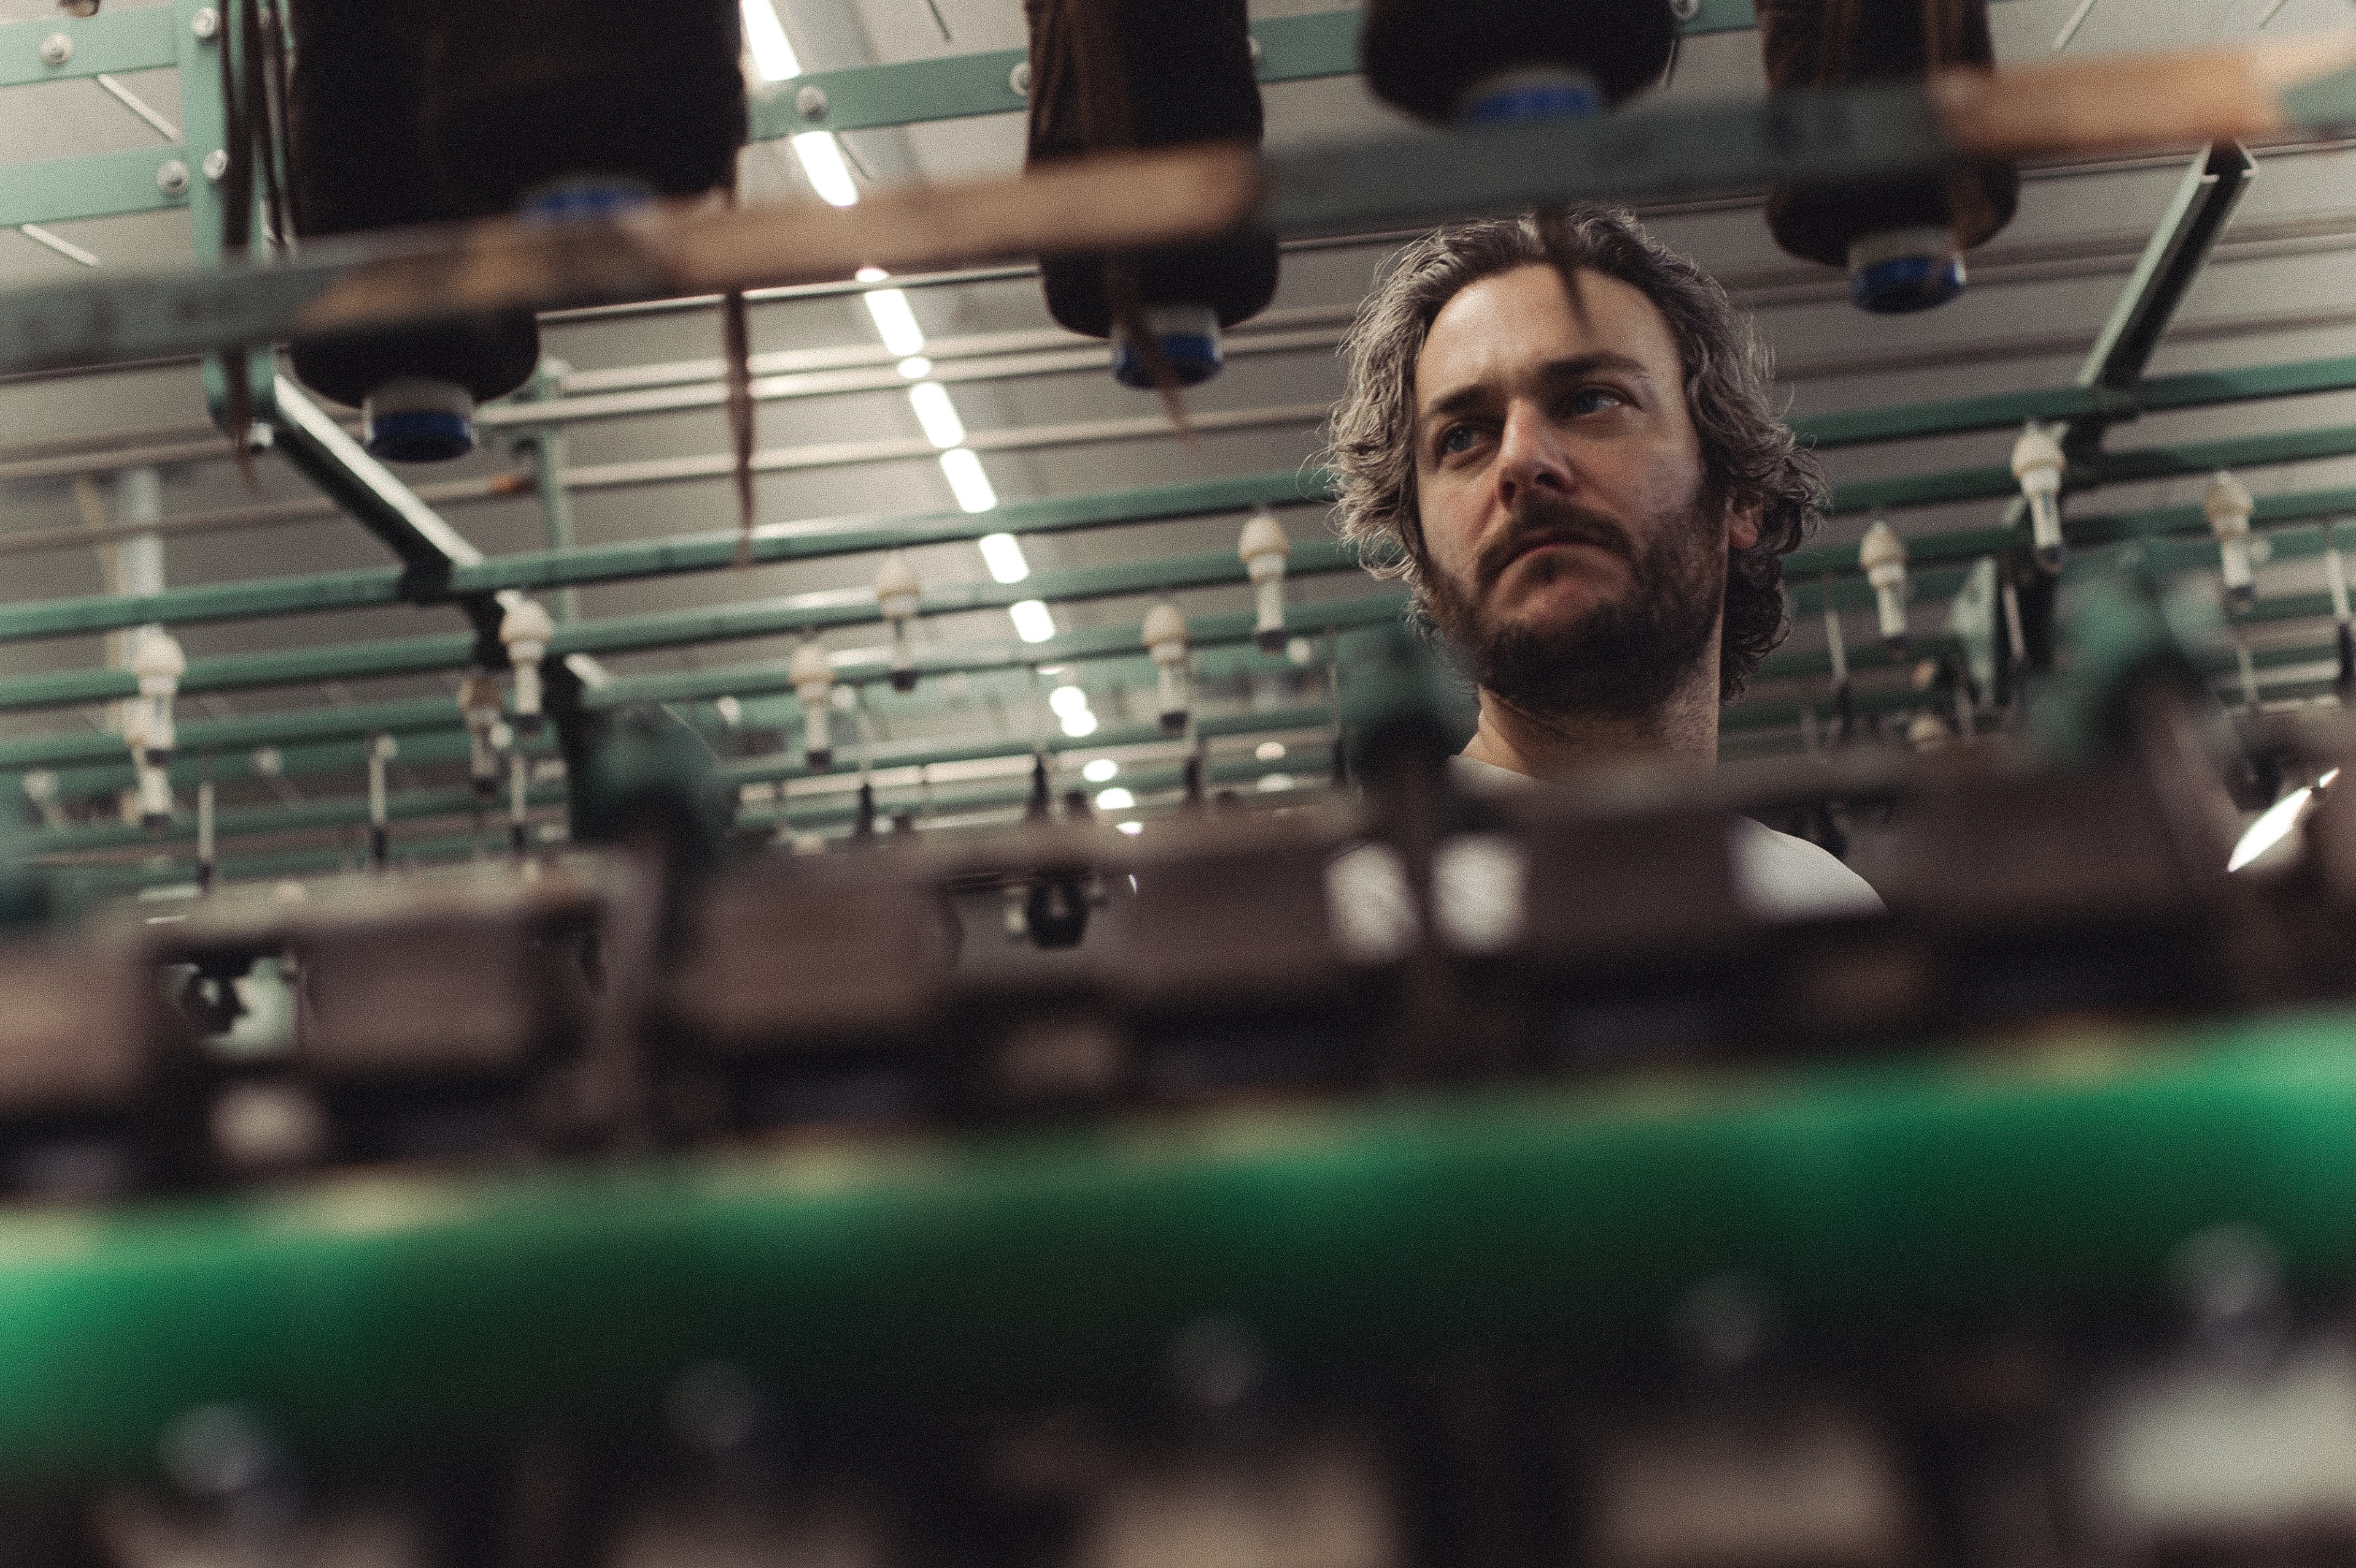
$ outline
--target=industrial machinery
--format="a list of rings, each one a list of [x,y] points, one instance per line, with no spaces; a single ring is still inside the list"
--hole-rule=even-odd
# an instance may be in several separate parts
[[[0,72],[175,71],[186,139],[75,168],[193,220],[199,266],[0,292],[0,369],[26,374],[188,358],[219,417],[170,461],[299,477],[363,520],[398,559],[166,585],[158,544],[306,501],[249,498],[229,522],[76,487],[75,549],[110,548],[108,588],[0,606],[0,642],[71,647],[0,672],[0,714],[87,707],[0,736],[0,1568],[2077,1568],[2341,1561],[2356,1550],[2356,736],[2339,704],[2356,675],[2337,521],[2356,493],[2235,476],[2356,451],[2333,429],[2106,449],[2125,420],[2346,391],[2351,362],[2145,373],[2257,161],[2356,121],[2356,45],[2328,38],[1987,70],[2005,5],[1387,4],[1183,29],[1151,5],[1033,4],[1025,48],[859,62],[762,1],[683,7],[651,38],[638,7],[172,4],[0,25]],[[1727,719],[1721,773],[1598,775],[1578,789],[1476,794],[1451,769],[1465,695],[1361,559],[1316,530],[1332,478],[1291,455],[1000,498],[984,456],[1142,440],[1178,420],[1201,442],[1284,422],[1224,403],[1256,360],[1328,352],[1349,311],[1282,300],[1432,220],[1590,198],[1766,204],[1779,243],[1849,271],[1869,309],[1936,303],[2038,177],[2101,152],[2173,192],[2072,383],[1799,415],[1819,449],[1977,440],[1985,464],[1842,479],[1826,536],[1785,561],[1794,638]],[[1888,912],[1794,917],[1761,897],[1743,847],[1768,822],[1866,866]],[[1024,116],[1025,174],[916,182],[865,132],[983,113]],[[1261,88],[1343,78],[1362,64],[1379,95],[1429,123],[1311,144],[1266,136]],[[1672,91],[1681,49],[1761,21],[1776,95],[1697,102]],[[1122,406],[1087,424],[983,426],[974,383],[1072,375]],[[576,461],[568,430],[725,419],[732,450]],[[744,139],[792,159],[816,201],[721,200]],[[820,487],[846,450],[913,467],[955,506]],[[695,494],[630,513],[693,527],[732,478],[746,529],[617,528],[575,497]],[[1074,535],[1200,525],[1192,554],[1066,556]],[[721,359],[643,363],[669,313],[720,312]],[[841,396],[845,427],[757,451],[753,415]],[[876,340],[811,349],[777,326],[834,309]],[[2090,491],[2179,479],[2198,490],[2103,514]],[[585,324],[610,324],[636,358],[562,363]],[[434,487],[382,466],[470,446]],[[308,141],[322,113],[398,145]],[[381,637],[321,642],[337,617],[382,614]],[[1921,512],[1982,502],[2000,519],[1934,529]],[[254,623],[291,628],[284,647],[209,639]],[[1038,282],[1076,338],[1030,330]],[[362,408],[361,440],[297,382]],[[373,189],[336,157],[401,165]]]

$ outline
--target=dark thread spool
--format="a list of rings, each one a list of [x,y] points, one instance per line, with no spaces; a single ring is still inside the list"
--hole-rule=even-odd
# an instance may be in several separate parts
[[[1226,141],[1258,145],[1265,129],[1244,0],[1203,0],[1179,6],[1163,0],[1024,0],[1030,32],[1031,89],[1027,165],[1034,166],[1098,151]],[[1116,342],[1115,373],[1125,384],[1143,388],[1198,384],[1221,368],[1218,333],[1257,315],[1273,297],[1279,273],[1278,248],[1270,233],[1244,231],[1213,242],[1115,257],[1088,253],[1045,258],[1041,271],[1052,317],[1072,331]],[[1128,341],[1141,331],[1154,338],[1150,352]]]
[[[685,197],[733,185],[735,157],[748,133],[739,16],[734,0],[680,0],[655,9],[631,0],[434,0],[436,23],[426,48],[423,129],[425,146],[450,190],[488,210],[510,210],[560,182],[586,179],[668,197]]]
[[[1443,124],[1583,115],[1619,103],[1661,78],[1667,66],[1677,29],[1667,0],[1368,0],[1360,39],[1361,66],[1369,89],[1387,102],[1428,122]]]
[[[1790,184],[1771,190],[1765,210],[1778,245],[1794,257],[1849,271],[1854,303],[1880,314],[1928,308],[1954,297],[1964,287],[1962,255],[2001,231],[2017,210],[2020,177],[2016,165],[1990,162],[1962,166],[1944,175],[1853,182]],[[1918,81],[1935,70],[1991,66],[1993,57],[1986,0],[1762,0],[1757,8],[1770,87],[1776,91],[1826,90],[1878,82]],[[1908,231],[1944,232],[1944,249],[1902,239]]]
[[[426,152],[418,116],[432,6],[423,0],[388,0],[359,5],[344,0],[299,0],[290,16],[296,54],[290,80],[291,218],[298,235],[318,237],[480,217],[497,209],[458,201],[443,186]],[[289,354],[297,380],[335,403],[365,408],[373,391],[403,381],[446,383],[477,403],[509,393],[528,381],[539,360],[539,336],[530,312],[508,312],[425,328],[295,340]],[[473,446],[471,420],[442,416],[372,421],[371,447],[381,455],[407,461],[457,456]]]

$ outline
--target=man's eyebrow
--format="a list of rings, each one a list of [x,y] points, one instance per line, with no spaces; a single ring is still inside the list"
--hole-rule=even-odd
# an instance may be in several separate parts
[[[1548,382],[1569,381],[1601,370],[1617,371],[1649,379],[1649,371],[1637,358],[1613,350],[1597,350],[1548,361],[1538,370],[1541,379]],[[1419,425],[1437,418],[1460,412],[1480,402],[1488,392],[1487,383],[1475,381],[1451,391],[1429,403],[1419,416]]]

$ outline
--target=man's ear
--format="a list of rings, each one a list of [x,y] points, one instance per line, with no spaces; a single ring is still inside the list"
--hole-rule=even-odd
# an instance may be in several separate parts
[[[1763,508],[1763,500],[1754,499],[1747,501],[1729,503],[1727,513],[1728,545],[1730,551],[1746,550],[1756,546],[1761,540]]]

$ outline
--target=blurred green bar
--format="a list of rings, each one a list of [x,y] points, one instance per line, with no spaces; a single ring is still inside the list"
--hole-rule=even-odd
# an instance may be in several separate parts
[[[2340,1010],[2185,1028],[2095,1029],[1972,1055],[1237,1112],[1157,1122],[715,1155],[517,1176],[352,1176],[305,1189],[86,1213],[31,1208],[0,1219],[0,1482],[19,1485],[148,1466],[164,1426],[195,1406],[238,1403],[298,1453],[449,1453],[530,1430],[654,1425],[664,1389],[687,1367],[723,1359],[756,1379],[805,1441],[998,1407],[1036,1408],[1151,1386],[1174,1333],[1213,1313],[1248,1325],[1290,1377],[1369,1381],[1439,1353],[1526,1348],[1623,1357],[1655,1342],[1687,1291],[1731,1276],[1749,1282],[1798,1333],[1848,1333],[1875,1320],[2037,1317],[2164,1303],[2170,1259],[2190,1237],[2224,1223],[2262,1230],[2297,1288],[2344,1289],[2356,1256],[2356,1015]]]

